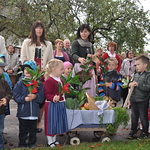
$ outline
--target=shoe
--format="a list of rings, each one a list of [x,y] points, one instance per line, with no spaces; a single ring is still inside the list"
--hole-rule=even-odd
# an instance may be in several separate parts
[[[137,137],[136,132],[132,131],[128,134],[130,135],[126,138],[132,140],[133,139],[137,139]]]
[[[55,147],[55,144],[53,143],[49,144],[47,144],[47,147],[51,147],[51,148]]]
[[[55,145],[59,145],[60,143],[57,141],[54,142]]]
[[[143,132],[142,131],[138,139],[145,139],[149,137]]]
[[[7,141],[5,137],[3,135],[3,143],[4,145],[7,144]]]
[[[30,148],[37,148],[37,146],[35,144],[33,145],[27,146]]]
[[[36,128],[36,132],[38,133],[42,132],[42,128]]]

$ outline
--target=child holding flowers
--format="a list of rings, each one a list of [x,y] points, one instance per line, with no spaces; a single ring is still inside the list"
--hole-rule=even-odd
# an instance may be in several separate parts
[[[66,111],[65,102],[64,96],[62,92],[60,94],[58,86],[59,82],[62,86],[63,84],[63,83],[60,77],[63,74],[64,70],[64,65],[62,61],[57,59],[53,59],[49,61],[46,67],[45,79],[47,79],[44,84],[44,92],[46,100],[45,103],[45,133],[47,137],[49,147],[54,147],[56,144],[58,147],[59,143],[59,142],[56,141],[56,136],[57,134],[61,134],[65,132],[68,132],[68,127]]]
[[[39,78],[40,76],[37,69],[36,64],[34,61],[31,60],[26,62],[22,65],[22,69],[25,77],[21,80],[17,82],[13,90],[13,94],[15,102],[18,104],[17,116],[19,120],[19,147],[26,147],[33,148],[37,146],[35,146],[36,140],[36,128],[37,120],[39,116],[40,111],[39,104],[41,104],[43,102],[44,98],[44,92],[43,85],[40,81],[36,81],[37,76],[32,75],[36,72]],[[26,143],[26,139],[28,134],[29,134],[29,139],[28,143]]]

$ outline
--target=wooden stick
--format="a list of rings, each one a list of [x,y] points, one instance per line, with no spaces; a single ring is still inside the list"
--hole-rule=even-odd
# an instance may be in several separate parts
[[[129,101],[134,88],[135,87],[131,87],[127,96],[125,102],[123,106],[123,108],[126,108]]]

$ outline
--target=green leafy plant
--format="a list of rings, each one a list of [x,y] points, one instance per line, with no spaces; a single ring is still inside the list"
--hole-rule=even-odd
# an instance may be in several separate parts
[[[113,133],[114,134],[117,130],[119,125],[122,125],[127,126],[129,120],[129,116],[124,108],[120,107],[115,107],[111,109],[115,111],[115,120],[113,124],[107,124],[106,127],[106,132],[109,133]],[[102,122],[101,120],[100,123]],[[102,119],[101,117],[100,119]]]
[[[37,66],[36,71],[31,70],[33,69],[27,68],[26,67],[27,72],[33,77],[29,78],[23,78],[22,81],[28,88],[29,92],[32,93],[37,93],[37,88],[39,85],[39,81],[40,77],[44,75],[45,71],[43,71],[40,73],[39,74],[40,67],[38,67]]]
[[[63,86],[62,87],[61,83],[58,83],[59,94],[60,93],[64,93],[68,95],[74,95],[77,97],[72,99],[73,98],[66,99],[67,107],[68,108],[74,109],[78,109],[86,102],[87,98],[85,94],[85,90],[90,89],[90,86],[89,88],[85,88],[83,89],[82,87],[85,82],[89,80],[92,76],[91,71],[95,68],[94,66],[90,66],[91,60],[91,58],[87,58],[86,60],[86,64],[85,65],[81,65],[82,70],[79,72],[73,77],[72,78],[72,73],[71,71],[67,79],[63,76],[62,75],[62,79],[65,85]]]

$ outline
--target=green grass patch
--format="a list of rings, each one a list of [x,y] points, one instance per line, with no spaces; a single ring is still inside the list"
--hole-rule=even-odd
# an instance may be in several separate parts
[[[90,143],[86,143],[84,142],[79,145],[74,145],[76,146],[70,145],[62,146],[62,150],[146,150],[150,149],[150,139],[146,139],[142,140],[134,140],[118,141],[114,141],[102,143],[100,142]],[[38,147],[40,148],[32,149],[33,150],[60,150],[60,148],[56,147],[52,148],[46,147]],[[14,150],[28,150],[26,149],[11,149]]]

